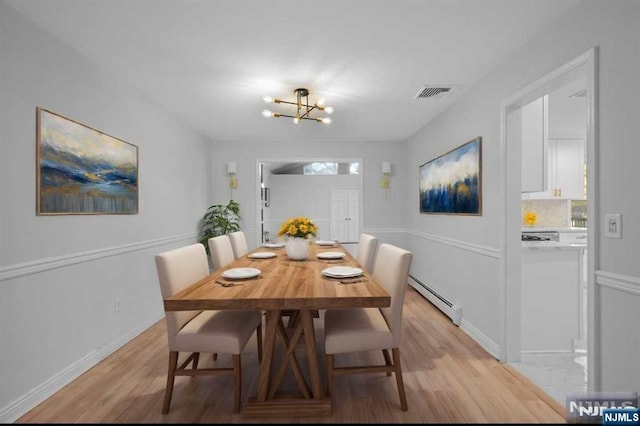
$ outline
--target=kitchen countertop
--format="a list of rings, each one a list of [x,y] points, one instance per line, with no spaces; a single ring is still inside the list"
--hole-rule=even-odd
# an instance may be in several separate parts
[[[564,228],[550,227],[537,227],[522,227],[521,230],[523,232],[551,232],[576,233],[587,233],[587,228],[568,227]]]
[[[520,246],[524,249],[574,249],[578,250],[580,249],[587,248],[586,242],[570,242],[548,241],[522,241]]]
[[[520,246],[524,249],[571,249],[578,250],[587,248],[587,239],[586,241],[587,228],[573,228],[569,227],[565,228],[535,227],[522,227],[522,233],[534,233],[554,232],[559,234],[559,241],[556,241],[557,237],[552,239],[551,241],[522,241]]]

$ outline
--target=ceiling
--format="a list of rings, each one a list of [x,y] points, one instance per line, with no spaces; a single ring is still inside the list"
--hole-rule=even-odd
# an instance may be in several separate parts
[[[375,141],[392,142],[405,140],[449,106],[467,90],[489,73],[537,33],[584,0],[272,0],[1,0],[119,79],[136,88],[200,134],[213,141]],[[330,126],[305,120],[296,125],[288,118],[264,118],[261,113],[265,106],[262,98],[266,95],[294,101],[293,90],[299,87],[309,88],[311,102],[321,98],[335,108]],[[442,98],[413,99],[424,85],[454,86],[454,90]],[[271,105],[269,109],[285,112],[285,107]]]

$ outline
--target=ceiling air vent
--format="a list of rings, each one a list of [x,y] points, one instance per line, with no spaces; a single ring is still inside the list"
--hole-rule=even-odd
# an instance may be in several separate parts
[[[431,98],[440,98],[444,96],[452,90],[453,90],[453,86],[447,85],[429,85],[427,86],[423,86],[414,97],[414,99]]]

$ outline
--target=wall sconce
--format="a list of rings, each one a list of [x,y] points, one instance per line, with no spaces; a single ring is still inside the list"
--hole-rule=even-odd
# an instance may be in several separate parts
[[[237,167],[236,162],[229,162],[227,165],[227,173],[229,177],[229,185],[230,189],[236,189],[237,187],[237,177],[236,179]]]
[[[390,162],[386,161],[382,161],[382,170],[383,176],[380,183],[381,188],[385,189],[385,196],[386,198],[388,187],[389,189],[389,178],[391,171],[391,166]]]

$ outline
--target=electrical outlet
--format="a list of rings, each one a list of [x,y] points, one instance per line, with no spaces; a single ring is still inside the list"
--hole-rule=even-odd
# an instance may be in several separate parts
[[[114,301],[114,312],[117,313],[120,311],[121,304],[121,300],[120,298],[116,298]]]

